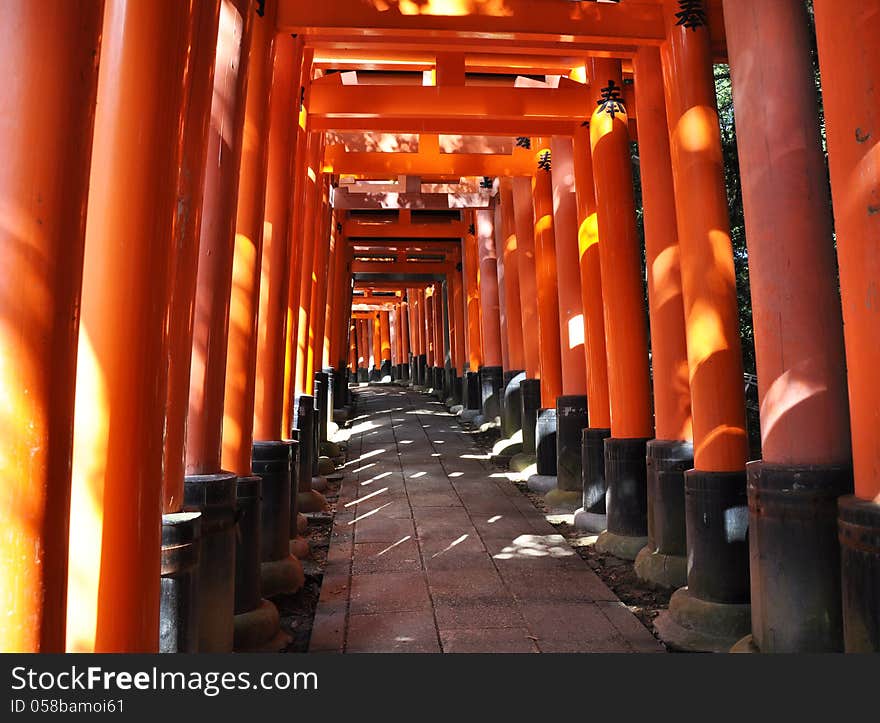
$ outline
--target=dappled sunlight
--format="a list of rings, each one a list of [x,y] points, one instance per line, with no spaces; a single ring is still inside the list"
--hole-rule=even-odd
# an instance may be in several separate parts
[[[680,253],[678,244],[671,244],[656,255],[650,268],[653,295],[651,301],[655,308],[659,308],[682,295],[680,267]]]
[[[464,542],[469,536],[468,534],[464,534],[452,542],[445,548],[432,555],[432,559],[436,558],[445,553],[451,550],[458,545]]]
[[[345,509],[346,508],[357,505],[366,501],[383,493],[388,491],[389,487],[386,487],[381,489],[374,491],[368,494],[363,497],[356,499],[344,504]]]
[[[414,473],[409,476],[409,479],[417,479],[422,477],[426,475],[427,473],[423,471],[419,471]]]
[[[350,464],[354,464],[386,452],[384,448],[380,449],[377,449],[367,452],[356,458],[348,461],[342,466],[347,466]]]
[[[394,473],[390,471],[386,471],[367,480],[360,483],[361,486],[366,486],[371,484],[376,481],[389,477]]]
[[[458,458],[463,459],[486,460],[491,459],[491,454],[463,454]]]
[[[492,557],[499,560],[540,558],[547,557],[561,558],[566,557],[571,557],[576,554],[561,535],[549,535],[545,536],[528,534],[518,536],[508,545],[503,548],[501,552]]]
[[[387,502],[379,507],[369,511],[364,514],[357,517],[347,523],[350,526],[360,521],[362,521],[376,514],[386,507],[390,506],[394,502]]]
[[[411,535],[407,535],[397,541],[393,543],[379,552],[375,554],[375,557],[379,557],[383,555],[403,543],[413,538]]]
[[[703,299],[698,299],[692,305],[687,319],[688,331],[688,354],[690,363],[692,380],[697,373],[699,365],[707,361],[715,353],[726,350],[728,346],[723,321],[715,305]]]
[[[704,106],[693,106],[683,113],[675,129],[675,135],[683,150],[690,153],[698,153],[709,152],[717,162],[721,163],[721,156],[720,129],[717,112],[714,107]]]
[[[73,448],[68,567],[68,600],[66,638],[68,652],[90,652],[94,650],[97,627],[103,532],[104,488],[110,411],[104,372],[89,339],[88,329],[81,325],[79,337],[75,411],[75,431]]]
[[[507,5],[505,0],[368,0],[376,9],[383,12],[395,9],[402,15],[425,15],[453,17],[471,15],[485,15],[499,17],[511,16],[513,12]]]

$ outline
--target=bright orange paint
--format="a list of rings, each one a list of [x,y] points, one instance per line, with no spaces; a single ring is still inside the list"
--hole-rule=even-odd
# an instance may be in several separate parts
[[[598,429],[609,429],[611,424],[603,294],[600,267],[598,217],[595,195],[592,154],[588,127],[581,126],[576,130],[573,140],[574,164],[578,210],[578,247],[582,302],[584,321],[588,412],[589,426]]]
[[[193,333],[192,362],[187,420],[186,474],[210,474],[220,471],[227,343],[236,211],[245,109],[245,92],[253,12],[250,2],[222,0],[215,69],[202,222],[199,239],[199,258]]]
[[[478,210],[476,213],[477,251],[479,262],[479,283],[483,361],[483,366],[502,367],[503,359],[502,354],[497,263],[495,247],[495,234],[494,211]]]
[[[527,377],[531,379],[540,379],[540,364],[539,345],[534,343],[525,343],[526,338],[534,341],[534,334],[538,326],[537,289],[535,267],[535,248],[533,203],[530,177],[515,177],[512,182],[514,210],[514,218],[518,251],[517,263],[519,280],[525,369]]]
[[[653,436],[653,422],[651,414],[646,320],[640,265],[640,246],[636,227],[627,118],[625,110],[619,108],[613,117],[600,105],[590,119],[590,129],[599,229],[602,240],[599,251],[604,297],[611,414],[611,435],[616,438],[643,438]]]
[[[499,178],[499,195],[501,215],[501,252],[499,257],[503,266],[503,284],[505,292],[504,311],[507,323],[506,328],[507,345],[509,357],[509,370],[525,370],[525,352],[523,346],[522,307],[520,295],[519,264],[520,251],[516,229],[513,194],[513,180],[509,177]]]
[[[241,476],[251,475],[257,348],[257,327],[260,302],[261,268],[268,156],[269,114],[275,48],[272,15],[270,11],[265,17],[255,16],[251,45],[243,142],[239,174],[240,178],[237,207],[226,368],[221,465]]]
[[[552,163],[549,138],[532,138],[532,149],[537,163],[532,180],[535,251],[535,277],[537,293],[538,328],[542,408],[555,408],[557,399],[562,393],[561,349],[559,331],[558,283],[554,228],[551,171],[544,162],[548,160]]]
[[[695,468],[704,471],[743,471],[748,456],[741,354],[735,280],[712,65],[712,56],[707,28],[688,29],[674,24],[678,4],[670,0],[666,0],[668,42],[663,47],[662,55],[678,225],[692,405],[695,458]]]
[[[58,4],[20,3],[6,7],[0,33],[3,49],[0,65],[5,82],[5,107],[0,116],[0,195],[4,209],[0,243],[3,272],[0,280],[0,468],[4,481],[0,497],[0,607],[5,613],[0,630],[0,650],[7,652],[64,652],[72,446],[77,345],[89,170],[95,109],[103,4],[85,0]]]
[[[651,327],[655,428],[657,439],[691,441],[693,436],[685,327],[676,215],[660,53],[657,48],[640,48],[635,59],[637,82],[635,86],[639,117],[640,140],[639,145],[644,214],[647,278]]]
[[[168,340],[166,313],[171,294],[178,171],[182,153],[182,133],[193,15],[191,4],[175,1],[138,3],[110,0],[105,5],[86,231],[73,455],[66,644],[69,651],[124,652],[155,652],[158,648],[162,489],[162,462],[166,396]]]
[[[877,80],[880,75],[880,46],[876,40],[880,31],[880,9],[876,0],[854,4],[841,14],[839,3],[815,0],[814,5],[821,74],[826,81],[823,86],[832,194],[834,207],[849,386],[855,492],[859,498],[880,502],[880,436],[877,423],[880,395],[877,374],[880,363],[877,332],[880,309],[877,292],[880,264],[877,241],[880,236],[880,107],[877,92]]]

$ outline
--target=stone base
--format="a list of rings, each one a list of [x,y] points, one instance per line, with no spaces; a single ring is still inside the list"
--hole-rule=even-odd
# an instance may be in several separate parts
[[[465,423],[469,424],[472,423],[479,414],[479,410],[467,409],[463,409],[460,415],[460,419]]]
[[[311,552],[308,540],[302,536],[298,536],[290,540],[289,546],[290,554],[300,560],[311,558]]]
[[[264,598],[269,598],[279,594],[294,594],[304,586],[305,578],[302,565],[297,557],[290,555],[288,557],[277,560],[262,562],[260,567],[261,583],[261,593]]]
[[[510,438],[503,438],[494,444],[492,451],[493,456],[512,458],[515,455],[522,453],[522,437],[521,431],[516,433]]]
[[[729,653],[744,653],[753,654],[762,652],[755,643],[751,633],[740,640],[730,649]]]
[[[296,527],[295,534],[302,535],[307,531],[308,527],[308,520],[305,515],[300,512],[298,512],[296,516]]]
[[[667,589],[677,589],[687,585],[687,561],[685,556],[671,555],[653,550],[649,546],[645,546],[638,554],[635,560],[635,571],[640,580],[655,586]]]
[[[459,404],[455,404],[451,406],[450,405],[449,410],[451,414],[458,416],[464,411],[463,405]]]
[[[577,529],[588,532],[601,533],[607,529],[607,515],[589,512],[582,507],[575,511],[573,524]]]
[[[325,477],[331,474],[335,471],[335,466],[330,458],[322,455],[318,459],[318,471],[319,475]]]
[[[635,537],[620,535],[606,530],[599,535],[595,545],[595,549],[600,552],[612,555],[621,559],[631,561],[635,560],[639,552],[647,543],[647,537]]]
[[[556,514],[563,514],[575,512],[582,504],[582,491],[569,491],[561,490],[557,488],[548,492],[544,497],[544,502],[549,513]]]
[[[536,456],[523,453],[519,453],[512,457],[509,464],[509,469],[516,472],[522,472],[528,468],[536,464]]]
[[[556,489],[557,485],[557,476],[541,475],[536,474],[531,476],[527,480],[527,486],[530,491],[539,494],[544,495]]]
[[[669,609],[656,618],[654,626],[661,639],[671,648],[692,652],[726,652],[751,631],[751,609],[749,604],[729,604],[709,602],[693,596],[687,588],[681,588],[674,593],[670,601]]]
[[[341,425],[345,423],[349,417],[349,411],[345,408],[333,409],[333,421],[338,424]]]
[[[325,441],[320,443],[320,454],[332,459],[342,455],[342,449],[339,444],[331,441]]]
[[[285,648],[290,642],[290,638],[280,630],[280,622],[278,610],[270,601],[263,599],[256,609],[234,616],[234,640],[233,644],[235,652],[277,652]]]
[[[315,490],[297,493],[297,509],[303,513],[322,512],[329,511],[329,506],[323,495]]]

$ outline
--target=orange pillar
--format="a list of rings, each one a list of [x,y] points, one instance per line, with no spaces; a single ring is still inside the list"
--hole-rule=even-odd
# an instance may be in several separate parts
[[[321,223],[318,219],[322,189],[319,185],[319,166],[323,152],[323,140],[319,134],[311,133],[309,140],[308,162],[303,180],[303,192],[301,197],[303,206],[303,221],[299,248],[301,254],[300,269],[299,300],[296,353],[296,394],[311,394],[312,382],[308,377],[308,357],[310,345],[309,333],[310,329],[310,315],[315,257],[315,248],[314,237],[316,224]]]
[[[578,126],[573,138],[578,209],[578,245],[582,303],[584,315],[585,346],[587,381],[588,422],[591,429],[609,430],[611,424],[604,314],[604,307],[599,255],[600,239],[599,235],[589,128],[585,126]]]
[[[166,318],[174,256],[173,224],[177,208],[177,177],[182,151],[182,129],[193,16],[191,6],[176,2],[132,3],[109,0],[105,8],[86,232],[74,440],[70,536],[67,647],[68,651],[154,652],[158,649],[163,447],[168,343]]]
[[[520,250],[516,228],[513,189],[513,178],[503,176],[499,181],[499,194],[501,214],[502,240],[501,254],[504,271],[503,282],[505,290],[505,308],[507,319],[507,335],[509,355],[509,371],[525,371],[525,353],[523,340],[522,307],[520,294],[519,265]]]
[[[735,277],[712,64],[713,57],[705,13],[701,4],[683,10],[677,1],[667,0],[664,4],[667,37],[662,56],[676,205],[693,420],[695,469],[685,473],[688,564],[688,586],[674,593],[669,612],[655,623],[672,641],[705,632],[719,631],[723,644],[749,632],[748,550],[744,532],[747,512],[745,470],[748,448],[745,424],[744,390]],[[696,599],[701,609],[711,608],[713,614],[697,619],[692,613]],[[738,527],[731,526],[732,519],[741,520]],[[722,629],[711,627],[720,620]]]
[[[319,215],[316,221],[314,239],[315,249],[312,293],[310,303],[309,326],[309,347],[306,374],[312,389],[314,382],[314,373],[321,370],[320,365],[323,355],[324,326],[326,307],[326,297],[329,263],[329,233],[331,218],[329,203],[329,178],[321,173]]]
[[[526,177],[514,177],[512,183],[514,210],[514,218],[518,247],[517,263],[519,274],[524,359],[527,379],[540,379],[540,363],[539,344],[535,343],[535,332],[538,328],[537,286],[535,268],[535,239],[533,203],[530,179]],[[530,343],[525,343],[525,339],[530,339]]]
[[[424,318],[422,326],[425,334],[425,348],[427,373],[432,374],[432,370],[435,365],[435,353],[434,316],[435,292],[435,287],[431,287],[428,292],[424,296]]]
[[[557,269],[562,376],[562,395],[584,397],[587,391],[585,358],[584,353],[584,324],[580,282],[577,206],[572,142],[570,138],[555,136],[551,141],[552,167],[551,174],[554,210],[553,218]],[[587,400],[583,399],[575,403],[585,405]]]
[[[555,245],[551,172],[551,154],[549,138],[534,138],[532,147],[536,158],[536,170],[532,180],[532,190],[534,209],[535,269],[538,317],[538,342],[540,362],[541,396],[542,408],[556,408],[556,399],[562,392],[561,352],[559,330],[558,283]]]
[[[405,365],[409,363],[410,347],[410,332],[408,294],[400,305],[400,313],[399,336],[401,342],[400,363]]]
[[[263,278],[260,288],[260,299],[255,393],[254,436],[255,440],[277,440],[287,438],[288,431],[283,425],[285,360],[285,344],[288,320],[287,307],[290,285],[292,230],[290,201],[293,191],[297,128],[290,123],[290,111],[298,104],[303,49],[301,40],[280,34],[275,40],[276,46],[268,146],[267,180],[261,269]]]
[[[498,294],[499,322],[502,365],[503,370],[510,369],[510,357],[508,323],[508,315],[506,295],[506,284],[504,260],[504,246],[505,236],[501,206],[496,195],[496,200],[493,211],[494,251],[496,263],[496,275]]]
[[[356,320],[352,320],[349,327],[349,335],[348,339],[349,343],[349,350],[348,363],[349,369],[352,375],[356,375],[358,367],[357,340],[357,324]]]
[[[383,310],[380,314],[379,322],[380,336],[380,346],[381,360],[379,363],[381,371],[383,377],[387,375],[390,376],[391,354],[391,336],[389,312]]]
[[[433,323],[435,355],[435,366],[439,368],[445,368],[446,358],[444,320],[444,310],[443,287],[440,282],[435,286],[434,305],[434,319]]]
[[[678,587],[686,583],[686,535],[682,512],[685,507],[683,469],[692,465],[693,450],[690,395],[677,226],[668,133],[659,48],[639,48],[634,65],[636,74],[635,93],[638,108],[639,150],[644,213],[645,249],[652,349],[655,439],[648,443],[648,497],[649,543],[636,560],[636,573],[643,579],[656,584]]]
[[[478,210],[476,214],[477,238],[477,252],[479,260],[479,291],[481,319],[483,367],[502,367],[502,357],[497,266],[495,247],[495,234],[493,212],[488,210]]]
[[[304,194],[306,185],[311,182],[308,175],[308,164],[311,134],[307,133],[307,109],[310,97],[313,49],[305,48],[303,55],[299,89],[300,103],[294,102],[294,108],[298,109],[296,129],[296,146],[292,174],[292,200],[290,237],[290,278],[287,301],[287,321],[285,335],[285,358],[283,408],[283,428],[282,435],[286,437],[294,427],[294,398],[297,387],[297,374],[299,305],[302,273],[301,266],[303,251],[302,243],[303,237],[302,233],[304,214]]]
[[[876,423],[880,401],[875,371],[880,367],[880,346],[877,333],[880,310],[877,293],[880,265],[877,240],[880,236],[880,112],[876,83],[880,73],[880,49],[876,40],[880,31],[880,2],[876,0],[854,4],[841,14],[839,4],[816,0],[814,7],[823,90],[832,196],[833,200],[848,379],[855,497],[840,498],[840,534],[843,551],[842,564],[845,650],[863,652],[880,650],[880,606],[876,592],[880,587],[877,542],[866,550],[866,542],[880,530],[880,434]],[[838,423],[828,418],[828,427]]]
[[[477,254],[475,232],[475,224],[472,223],[468,235],[463,239],[464,253],[464,272],[467,315],[468,369],[472,372],[477,372],[482,365],[483,360],[482,349],[480,310],[480,291],[478,281],[478,275],[479,263]],[[468,212],[467,217],[473,222],[473,212]]]
[[[381,318],[382,314],[375,310],[372,315],[371,331],[372,333],[372,369],[378,372],[381,365],[382,354],[381,331]]]
[[[451,311],[454,326],[456,330],[454,347],[453,351],[454,355],[453,363],[456,379],[462,376],[466,358],[466,343],[467,329],[465,323],[465,306],[463,289],[462,265],[459,261],[456,272],[452,274]]]
[[[218,1],[196,4],[193,25],[192,78],[186,100],[187,114],[183,131],[183,149],[178,181],[178,200],[180,212],[175,219],[175,263],[171,303],[168,310],[169,346],[166,426],[163,473],[164,513],[182,510],[185,472],[186,410],[188,405],[192,355],[193,328],[200,234],[211,111],[220,5]]]
[[[237,205],[225,386],[221,466],[241,477],[251,476],[257,346],[257,328],[260,299],[261,266],[268,155],[269,115],[272,87],[272,70],[274,58],[274,29],[272,20],[257,16],[255,20],[251,44],[244,133],[239,174],[240,178]]]
[[[97,82],[103,3],[85,1],[52,4],[24,3],[8,6],[0,32],[3,49],[0,64],[5,83],[6,106],[0,116],[0,193],[5,209],[0,241],[3,273],[0,277],[0,425],[4,429],[0,443],[0,468],[4,481],[0,502],[0,604],[5,616],[0,629],[0,652],[64,652],[72,446],[77,346],[85,225]]]
[[[186,437],[186,475],[215,474],[221,470],[221,446],[235,223],[245,106],[245,92],[252,21],[248,2],[242,0],[238,5],[222,4],[215,62],[211,126],[208,139],[208,149],[202,221],[199,237],[199,257],[193,332],[192,359]]]

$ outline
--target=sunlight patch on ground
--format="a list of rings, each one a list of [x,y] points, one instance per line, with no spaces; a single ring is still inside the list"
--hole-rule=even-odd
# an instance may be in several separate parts
[[[564,538],[560,535],[520,535],[509,544],[503,548],[501,552],[493,557],[501,560],[519,558],[554,557],[569,557],[575,554]]]
[[[450,550],[467,539],[469,535],[468,534],[464,534],[458,538],[451,543],[447,547],[440,551],[432,555],[432,559],[437,557],[441,555]]]

